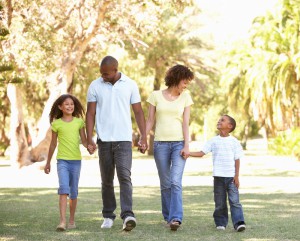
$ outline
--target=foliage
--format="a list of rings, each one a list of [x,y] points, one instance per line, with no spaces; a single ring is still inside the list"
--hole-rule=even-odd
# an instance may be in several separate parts
[[[288,155],[286,156],[292,155],[296,157],[300,160],[300,128],[293,128],[293,129],[285,131],[280,132],[277,136],[269,141],[269,150],[273,153],[277,155]]]
[[[249,42],[242,44],[237,44],[235,48],[229,53],[227,62],[222,79],[222,83],[226,85],[229,96],[229,105],[232,110],[238,109],[248,120],[254,119],[262,126],[266,127],[269,136],[275,136],[277,131],[284,130],[295,126],[299,126],[299,120],[300,98],[299,93],[300,87],[299,83],[300,75],[299,69],[300,63],[299,39],[300,7],[300,1],[296,0],[288,1],[282,0],[274,13],[270,12],[265,16],[257,17],[254,21],[251,29]]]

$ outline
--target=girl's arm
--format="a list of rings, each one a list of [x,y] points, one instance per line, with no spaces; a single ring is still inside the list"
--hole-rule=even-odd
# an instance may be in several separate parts
[[[182,126],[183,130],[184,143],[184,147],[181,151],[180,154],[186,159],[188,158],[190,154],[189,151],[189,128],[190,110],[190,106],[188,106],[184,108],[183,118],[183,122]]]
[[[80,136],[82,144],[86,149],[87,147],[87,141],[85,129],[84,127],[80,129]]]
[[[51,160],[54,152],[57,145],[57,133],[52,130],[52,137],[51,142],[50,144],[47,158],[47,162],[44,168],[44,172],[47,174],[49,174],[51,170]]]

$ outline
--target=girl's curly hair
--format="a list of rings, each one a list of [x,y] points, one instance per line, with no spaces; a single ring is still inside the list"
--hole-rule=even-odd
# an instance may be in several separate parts
[[[69,94],[64,94],[59,97],[56,100],[53,104],[50,111],[49,118],[51,124],[53,121],[53,120],[61,118],[63,116],[63,112],[59,109],[59,106],[63,104],[64,101],[68,98],[72,99],[74,103],[74,111],[72,114],[72,116],[79,117],[83,118],[85,114],[84,108],[83,107],[79,100],[74,96]]]
[[[194,77],[194,73],[187,67],[183,65],[179,65],[179,64],[170,68],[167,72],[165,76],[165,85],[168,87],[174,86],[178,86],[181,80],[186,80],[191,81]]]

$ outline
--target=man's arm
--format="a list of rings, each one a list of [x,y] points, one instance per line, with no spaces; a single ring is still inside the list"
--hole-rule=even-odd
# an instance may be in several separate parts
[[[86,124],[87,142],[87,148],[90,154],[92,154],[96,149],[96,145],[93,140],[93,132],[95,124],[96,106],[96,102],[88,102],[87,107],[86,120]]]
[[[139,143],[140,147],[140,150],[143,154],[148,148],[146,130],[146,124],[143,109],[142,111],[141,103],[139,102],[131,105],[134,113],[137,124],[139,128],[140,134],[141,135]]]

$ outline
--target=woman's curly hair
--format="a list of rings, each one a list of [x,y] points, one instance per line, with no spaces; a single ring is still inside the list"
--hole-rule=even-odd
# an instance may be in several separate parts
[[[179,64],[170,68],[167,72],[165,76],[165,85],[168,87],[174,86],[178,86],[181,80],[186,80],[191,81],[194,77],[194,73],[187,67],[183,65],[179,65]]]
[[[74,96],[69,94],[63,94],[54,102],[50,111],[49,118],[51,124],[53,121],[53,120],[61,118],[63,115],[63,113],[59,108],[67,98],[69,98],[73,100],[74,104],[74,111],[71,115],[79,118],[79,117],[83,118],[85,114],[85,112],[83,107],[79,100]]]

